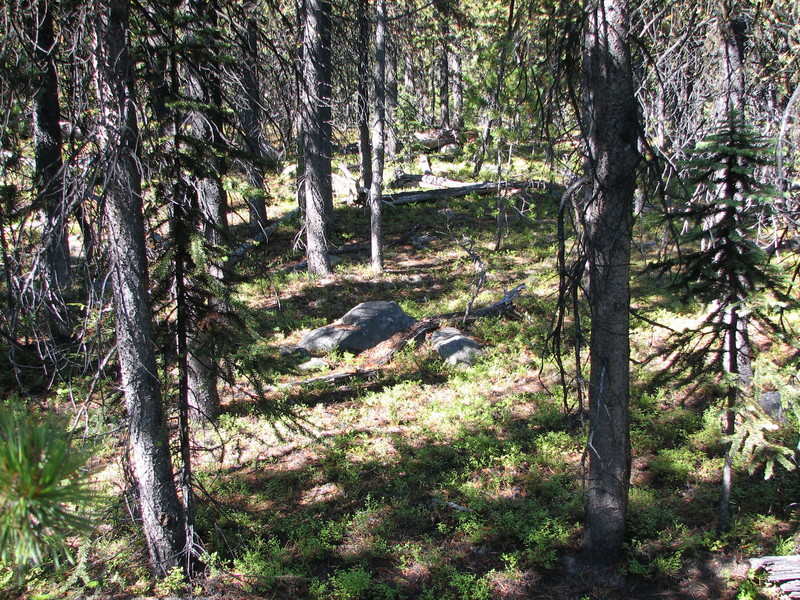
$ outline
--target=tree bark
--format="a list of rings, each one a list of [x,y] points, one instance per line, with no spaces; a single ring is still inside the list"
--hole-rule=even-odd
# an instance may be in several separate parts
[[[398,105],[397,62],[397,49],[395,44],[387,41],[386,91],[386,108],[385,151],[386,155],[393,159],[396,156],[399,149],[395,124],[395,115]]]
[[[440,28],[442,46],[439,61],[439,90],[440,120],[442,129],[447,129],[451,128],[450,99],[450,36],[448,19],[450,15],[443,13]]]
[[[262,127],[263,123],[263,113],[261,88],[258,67],[260,58],[258,38],[259,32],[259,25],[254,15],[258,7],[254,0],[248,0],[244,3],[243,11],[247,16],[243,34],[243,65],[242,84],[245,97],[239,111],[239,116],[242,126],[247,149],[251,156],[245,163],[245,172],[248,184],[253,190],[247,195],[246,200],[249,210],[249,222],[251,235],[256,235],[264,230],[267,225],[265,194],[265,162],[273,162],[268,155],[267,146]]]
[[[305,208],[306,247],[309,272],[316,276],[329,276],[332,272],[327,249],[327,229],[329,222],[329,208],[332,204],[332,189],[330,143],[330,49],[325,47],[329,40],[330,3],[325,0],[304,0],[303,72],[302,104],[303,116],[303,157],[305,176],[304,182]]]
[[[464,108],[464,89],[461,52],[461,44],[456,35],[451,32],[450,50],[449,57],[450,87],[452,102],[450,120],[451,125],[455,130],[460,131],[464,126],[463,112]]]
[[[715,105],[715,116],[718,121],[723,121],[728,118],[730,111],[743,111],[745,98],[745,69],[744,65],[746,41],[747,23],[743,17],[731,14],[731,8],[723,5],[723,14],[718,16],[720,41],[719,51],[720,85],[720,94]]]
[[[375,62],[374,84],[375,88],[375,114],[372,145],[373,151],[372,185],[370,190],[369,201],[371,220],[371,260],[372,270],[376,273],[383,273],[383,245],[384,241],[382,217],[382,197],[385,141],[384,137],[385,121],[386,37],[386,5],[385,0],[376,0]]]
[[[209,248],[219,247],[225,242],[228,234],[227,211],[227,194],[221,181],[225,170],[225,163],[218,153],[223,144],[221,115],[222,109],[222,88],[218,68],[201,53],[195,57],[194,63],[185,65],[187,96],[201,107],[193,109],[187,116],[188,134],[196,147],[197,163],[188,166],[193,172],[193,184],[196,191],[197,203],[196,211],[185,205],[182,215],[195,221],[192,227],[200,229]],[[215,420],[219,413],[217,347],[208,316],[223,304],[221,299],[215,297],[202,282],[202,276],[193,275],[187,262],[186,275],[189,279],[189,287],[201,291],[193,296],[187,317],[186,354],[189,416],[196,421]],[[188,8],[193,15],[195,23],[212,31],[217,27],[217,9],[214,3],[203,0],[190,0]],[[215,54],[215,50],[208,47],[214,42],[204,33],[191,32],[187,39],[187,46],[197,52]],[[209,275],[222,284],[224,277],[221,267],[212,260],[209,264]],[[186,194],[183,200],[189,200],[190,195]]]
[[[100,138],[103,147],[105,212],[107,222],[118,352],[129,425],[131,464],[138,491],[142,520],[153,572],[158,576],[164,576],[174,567],[181,565],[186,546],[182,510],[175,487],[165,416],[157,370],[148,299],[148,280],[138,153],[139,138],[134,101],[134,72],[129,50],[128,0],[103,0],[98,9],[98,97],[101,126]]]
[[[586,566],[601,573],[610,571],[620,558],[624,540],[630,471],[629,404],[629,265],[635,179],[634,170],[638,161],[637,142],[638,137],[637,114],[628,41],[628,19],[625,0],[603,0],[589,4],[584,51],[585,89],[583,124],[585,140],[585,172],[589,185],[584,213],[589,273],[589,298],[591,317],[589,410],[590,414],[588,493],[583,553]]]
[[[370,136],[369,111],[369,35],[368,0],[358,0],[357,9],[358,33],[359,37],[358,52],[358,109],[359,148],[361,171],[361,187],[365,190],[370,190],[372,183],[372,148]]]
[[[36,71],[33,102],[33,129],[35,145],[35,180],[38,196],[38,202],[43,215],[44,275],[41,279],[46,285],[47,304],[52,312],[51,322],[58,333],[68,336],[70,329],[68,312],[61,299],[61,291],[70,283],[71,271],[66,219],[67,215],[63,173],[62,144],[56,63],[57,44],[54,29],[53,2],[49,0],[33,0],[33,13],[25,18],[27,31],[32,47],[33,60]]]

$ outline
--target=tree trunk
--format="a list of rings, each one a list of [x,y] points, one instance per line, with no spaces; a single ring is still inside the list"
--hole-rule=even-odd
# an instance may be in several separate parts
[[[134,101],[133,67],[128,44],[128,0],[104,0],[98,7],[98,50],[100,67],[98,75],[98,100],[100,108],[102,155],[105,172],[104,190],[117,339],[117,349],[121,370],[122,384],[129,421],[130,453],[133,474],[137,484],[142,519],[153,571],[158,576],[164,576],[174,567],[181,565],[186,546],[182,509],[176,492],[160,383],[158,378],[148,299],[148,281],[138,151],[139,140]]]
[[[636,180],[634,170],[638,161],[637,142],[638,137],[637,116],[628,43],[628,20],[625,0],[603,0],[591,4],[587,16],[584,63],[585,73],[584,127],[586,180],[590,182],[585,209],[586,237],[589,272],[591,321],[589,410],[590,414],[588,494],[583,553],[586,566],[600,574],[610,571],[620,558],[624,540],[630,471],[629,409],[629,272],[633,198]]]
[[[728,6],[723,6],[724,14],[720,16],[720,43],[719,52],[721,73],[720,78],[721,93],[715,106],[716,118],[721,122],[727,121],[732,131],[736,129],[736,124],[744,120],[745,102],[745,72],[744,67],[747,24],[743,18],[732,15]],[[752,355],[749,338],[747,315],[740,312],[739,303],[745,298],[726,298],[727,306],[721,307],[725,314],[725,369],[728,376],[724,434],[730,438],[736,432],[736,410],[742,395],[749,388],[753,378]],[[725,167],[716,174],[722,183],[719,203],[730,208],[720,212],[719,223],[739,221],[736,207],[744,207],[744,199],[739,188],[740,179],[737,174],[746,167],[739,158],[732,155],[727,158]],[[727,441],[722,476],[717,528],[719,534],[729,531],[731,524],[730,503],[733,479],[733,449],[731,441]],[[728,287],[732,290],[739,288],[741,274],[729,273]],[[713,219],[703,225],[710,228],[718,224]],[[704,239],[704,244],[714,245],[714,240]]]
[[[194,142],[198,162],[188,166],[194,171],[193,180],[197,198],[197,211],[185,206],[184,216],[196,221],[192,226],[200,229],[209,248],[219,247],[225,242],[228,233],[227,212],[227,195],[221,182],[226,166],[223,158],[217,154],[224,142],[222,134],[222,88],[217,66],[200,62],[205,56],[195,58],[195,63],[185,66],[187,95],[203,108],[196,108],[187,115],[188,135]],[[217,389],[217,347],[207,316],[222,304],[221,300],[208,293],[208,289],[202,289],[191,298],[187,335],[188,402],[190,416],[196,420],[215,419],[219,413],[219,397]],[[217,27],[217,10],[215,4],[202,0],[192,0],[189,4],[195,23],[212,31]],[[188,47],[201,47],[213,56],[215,52],[206,33],[191,33],[187,40]],[[224,278],[220,266],[211,261],[209,265],[209,274],[221,283]],[[191,288],[203,288],[202,277],[194,276],[187,270]]]
[[[385,100],[386,46],[386,7],[385,0],[376,0],[375,64],[375,115],[373,131],[373,172],[369,200],[371,219],[371,260],[372,268],[375,273],[383,273],[383,235],[382,212],[382,196],[384,161]]]
[[[439,60],[439,95],[441,128],[446,129],[450,129],[450,73],[449,69],[450,65],[450,43],[449,25],[447,21],[450,15],[444,14],[440,25],[442,46],[441,53]]]
[[[258,42],[259,26],[254,14],[256,10],[256,1],[249,0],[244,3],[243,10],[247,17],[244,34],[243,55],[243,71],[242,84],[245,98],[239,111],[239,117],[243,130],[247,149],[251,156],[245,162],[245,173],[251,190],[245,199],[248,206],[251,235],[258,235],[267,225],[265,194],[265,170],[264,163],[267,159],[265,149],[266,143],[262,128],[263,118],[262,97],[258,74],[259,54],[259,46]]]
[[[387,43],[386,89],[386,126],[384,134],[385,138],[385,152],[388,157],[394,158],[399,150],[395,122],[395,115],[398,105],[397,62],[397,52],[396,45],[391,43]]]
[[[328,255],[327,244],[328,208],[332,203],[331,159],[329,134],[330,130],[330,87],[326,73],[330,73],[330,66],[324,63],[330,61],[329,48],[324,48],[330,33],[325,31],[329,21],[330,3],[325,0],[304,0],[303,80],[302,97],[301,101],[303,114],[303,148],[306,243],[307,257],[309,272],[317,276],[329,276],[332,272]]]
[[[744,62],[746,41],[747,23],[744,18],[730,14],[731,8],[724,6],[722,15],[718,16],[720,27],[719,67],[721,71],[720,76],[720,94],[715,105],[714,113],[717,120],[721,121],[727,119],[730,111],[743,111],[745,98],[745,71]]]
[[[368,0],[358,0],[357,9],[358,33],[359,37],[358,52],[358,111],[359,148],[361,171],[361,189],[370,190],[372,183],[372,149],[370,137],[369,110],[369,39]]]
[[[449,58],[450,85],[452,101],[451,114],[450,122],[452,127],[459,131],[464,127],[463,111],[464,109],[464,90],[461,53],[461,45],[455,35],[451,34],[451,38]]]
[[[66,219],[67,211],[65,206],[62,149],[56,56],[57,47],[54,30],[53,3],[48,0],[35,0],[33,7],[35,13],[25,18],[27,31],[32,47],[33,60],[36,70],[34,85],[33,129],[35,144],[35,181],[43,219],[44,265],[44,275],[41,279],[46,287],[47,304],[52,312],[50,320],[58,334],[68,336],[70,331],[68,311],[61,298],[61,291],[70,284],[71,271]]]

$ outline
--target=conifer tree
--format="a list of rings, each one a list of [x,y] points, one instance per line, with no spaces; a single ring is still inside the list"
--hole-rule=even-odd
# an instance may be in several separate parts
[[[709,363],[722,380],[725,414],[726,451],[719,511],[718,530],[725,531],[730,528],[730,501],[734,447],[731,442],[736,432],[737,418],[750,391],[753,375],[753,358],[749,335],[749,323],[755,319],[770,329],[774,327],[771,318],[758,299],[768,295],[786,302],[781,276],[770,264],[768,255],[753,236],[759,225],[770,222],[776,193],[758,177],[770,163],[770,142],[754,132],[740,111],[730,110],[717,132],[708,136],[691,149],[684,164],[686,188],[690,196],[685,208],[670,214],[670,219],[682,221],[683,232],[678,239],[681,250],[675,257],[661,263],[661,268],[674,270],[671,288],[682,297],[696,299],[709,307],[700,327],[681,336],[677,345],[687,352],[686,359],[697,368],[707,368]]]

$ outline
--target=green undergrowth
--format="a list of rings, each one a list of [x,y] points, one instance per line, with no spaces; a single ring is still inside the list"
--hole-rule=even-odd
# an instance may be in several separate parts
[[[408,241],[386,249],[386,274],[373,276],[365,252],[341,254],[334,279],[322,285],[294,267],[303,257],[290,250],[297,224],[290,222],[276,230],[270,242],[244,258],[234,297],[243,323],[253,338],[236,349],[238,362],[259,373],[264,388],[254,394],[245,370],[233,370],[223,390],[224,411],[216,427],[194,432],[197,526],[205,571],[190,584],[172,580],[154,586],[146,574],[146,552],[126,500],[109,510],[108,523],[86,544],[90,560],[55,571],[42,568],[28,585],[32,594],[48,599],[47,581],[73,579],[64,597],[90,594],[238,594],[242,597],[355,600],[412,598],[434,600],[594,597],[592,591],[564,591],[564,559],[579,552],[585,496],[586,422],[579,408],[574,371],[574,333],[568,328],[561,357],[566,370],[567,396],[563,395],[556,360],[545,350],[557,293],[555,197],[539,195],[520,218],[503,225],[497,251],[496,198],[469,197],[446,203],[387,207],[387,240],[399,239],[416,227]],[[634,453],[624,574],[648,589],[669,591],[695,578],[713,592],[709,597],[734,597],[745,574],[732,566],[753,555],[793,552],[798,534],[799,478],[777,467],[769,480],[751,456],[739,457],[734,482],[735,524],[728,534],[715,531],[724,443],[720,433],[721,402],[715,380],[672,381],[669,353],[670,333],[697,319],[699,308],[667,295],[665,283],[644,267],[659,249],[642,241],[662,238],[657,220],[637,221],[633,290],[631,436]],[[296,385],[290,383],[359,366],[359,358],[338,352],[324,357],[330,367],[316,374],[300,370],[305,358],[280,353],[309,330],[337,319],[355,305],[366,300],[395,300],[416,319],[464,309],[474,296],[474,307],[486,306],[520,283],[527,287],[515,303],[516,315],[478,320],[465,330],[485,344],[485,352],[472,367],[449,367],[422,341],[408,345],[385,368],[370,376]],[[764,364],[760,390],[780,389],[788,406],[797,401],[796,361],[787,360],[776,343],[758,345]],[[335,247],[362,244],[368,240],[368,215],[362,208],[343,207],[332,237]],[[776,443],[797,445],[797,415],[787,409],[786,420],[768,433]],[[105,450],[108,463],[120,465],[119,446]],[[125,484],[114,478],[104,484],[118,490]]]

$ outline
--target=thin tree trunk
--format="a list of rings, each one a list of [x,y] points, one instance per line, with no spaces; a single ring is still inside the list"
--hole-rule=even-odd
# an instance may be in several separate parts
[[[449,27],[447,22],[448,14],[443,14],[441,25],[440,24],[442,45],[441,54],[439,58],[439,95],[441,128],[450,129],[450,73],[449,69],[450,65],[450,49],[449,44],[450,40]]]
[[[399,150],[398,145],[397,134],[395,126],[395,115],[398,105],[397,61],[397,49],[395,44],[387,43],[386,91],[386,108],[385,149],[386,155],[390,158],[394,158]]]
[[[747,25],[743,18],[732,15],[728,6],[723,6],[723,13],[720,17],[720,44],[721,92],[715,107],[716,118],[721,122],[727,121],[732,130],[744,119],[745,101],[745,74],[744,67]],[[725,350],[726,354],[725,367],[729,379],[726,401],[724,434],[729,438],[736,433],[736,410],[741,396],[750,385],[753,375],[747,316],[740,313],[737,299],[729,299],[730,305],[722,307],[725,312]],[[741,206],[742,199],[735,174],[743,166],[738,157],[730,156],[725,167],[717,174],[723,183],[722,196],[719,201],[729,208],[720,213],[720,221],[737,222],[737,206]],[[717,528],[720,533],[729,531],[731,524],[730,503],[733,479],[733,444],[728,440],[725,445],[726,450],[723,467]],[[737,289],[740,282],[736,281],[737,275],[733,274],[729,289]],[[718,223],[710,222],[705,225],[711,227]]]
[[[67,337],[70,332],[69,315],[62,299],[62,290],[69,285],[71,277],[70,258],[67,232],[62,153],[62,141],[56,60],[57,46],[54,29],[53,2],[49,0],[35,0],[33,7],[34,13],[25,19],[32,47],[33,61],[36,68],[33,115],[33,128],[35,144],[35,179],[38,195],[38,202],[43,215],[44,275],[41,279],[46,287],[47,304],[52,313],[50,320],[57,334]]]
[[[463,113],[464,107],[464,90],[461,53],[461,45],[457,38],[451,33],[450,49],[449,58],[450,87],[452,102],[450,123],[453,128],[460,131],[464,125]]]
[[[628,20],[625,0],[601,0],[590,5],[586,32],[584,65],[586,91],[583,121],[586,148],[585,169],[589,186],[585,209],[586,237],[589,273],[591,319],[589,408],[590,430],[588,445],[589,464],[587,510],[583,543],[583,554],[586,565],[598,574],[609,572],[620,558],[624,540],[630,472],[629,403],[629,273],[633,199],[636,178],[633,174],[637,163],[637,115],[628,42]]]
[[[329,36],[324,32],[329,19],[330,4],[324,0],[304,0],[303,81],[302,97],[303,123],[303,146],[306,244],[308,267],[311,274],[324,277],[332,274],[327,247],[328,206],[332,204],[332,190],[330,144],[326,139],[330,130],[330,122],[324,122],[330,116],[330,87],[326,83],[326,74],[329,70],[324,61],[330,58],[329,50],[324,47]]]
[[[368,0],[358,0],[357,9],[358,32],[359,36],[358,53],[358,114],[359,148],[361,171],[361,187],[365,190],[370,190],[372,183],[372,149],[370,136],[369,111],[369,23],[367,14],[368,10]]]
[[[248,183],[252,190],[245,199],[248,205],[251,235],[258,235],[267,225],[265,194],[265,173],[264,162],[267,158],[265,151],[266,141],[262,130],[263,114],[261,88],[258,75],[259,49],[258,39],[259,31],[258,23],[254,15],[257,7],[255,0],[249,0],[244,3],[243,10],[247,17],[244,35],[242,84],[245,98],[239,113],[247,148],[251,156],[245,163],[245,172]]]
[[[157,576],[164,576],[174,567],[180,567],[186,547],[183,511],[175,488],[160,382],[158,378],[148,299],[148,278],[142,210],[141,179],[137,154],[139,140],[134,101],[134,72],[128,44],[128,0],[103,0],[98,9],[98,102],[100,107],[102,155],[105,171],[104,191],[114,305],[116,318],[117,347],[122,377],[122,385],[128,415],[132,471],[137,485],[142,520],[153,571]]]
[[[197,210],[193,211],[186,205],[184,216],[195,220],[193,227],[199,228],[208,246],[212,248],[222,246],[228,235],[227,210],[227,195],[221,180],[226,168],[224,159],[217,154],[223,144],[221,115],[222,105],[222,90],[220,78],[215,65],[197,63],[185,66],[187,95],[205,108],[192,110],[187,116],[188,133],[198,150],[197,164],[190,167],[195,170],[194,183],[197,199]],[[208,316],[222,304],[222,300],[203,290],[193,298],[186,338],[189,416],[195,420],[215,420],[219,413],[217,346]],[[215,3],[202,0],[190,0],[189,7],[198,25],[213,29],[217,27],[217,9]],[[187,41],[189,45],[202,47],[208,43],[208,35],[191,33]],[[221,283],[224,278],[221,268],[212,262],[209,266],[209,274]],[[187,274],[193,280],[190,284],[194,289],[202,286],[200,279]]]
[[[383,267],[382,187],[383,183],[384,158],[385,98],[386,46],[386,7],[385,0],[376,0],[375,64],[375,117],[372,142],[374,157],[372,183],[369,200],[371,219],[371,258],[372,268],[375,273],[382,273]]]
[[[721,70],[720,77],[721,92],[717,99],[714,111],[716,119],[720,121],[727,119],[730,111],[743,111],[745,96],[745,76],[744,63],[746,40],[747,24],[744,19],[730,14],[731,9],[723,5],[723,14],[719,16],[720,28],[719,66]]]
[[[176,342],[178,361],[178,387],[179,431],[181,466],[179,479],[184,513],[184,530],[187,543],[187,550],[184,556],[186,573],[193,574],[195,528],[194,499],[192,489],[192,472],[189,428],[192,388],[190,360],[190,325],[189,316],[191,309],[188,296],[189,271],[191,262],[189,249],[190,245],[189,192],[184,185],[178,184],[174,193],[176,197],[172,216],[171,229],[175,251],[174,265],[176,328]]]

